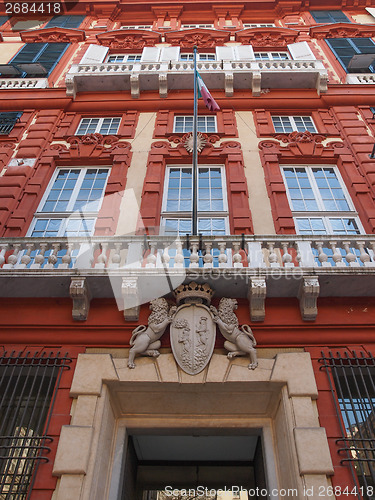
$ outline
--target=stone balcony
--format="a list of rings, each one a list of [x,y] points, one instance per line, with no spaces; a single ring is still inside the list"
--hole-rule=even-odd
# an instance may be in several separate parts
[[[347,74],[346,81],[345,83],[350,84],[375,84],[375,73],[349,73],[351,74]]]
[[[22,89],[43,88],[48,88],[48,78],[8,78],[6,79],[0,79],[0,90],[5,89]]]
[[[264,320],[264,301],[266,297],[298,297],[301,304],[310,304],[302,307],[303,319],[310,320],[316,316],[316,297],[375,296],[375,237],[365,235],[351,236],[259,236],[247,235],[243,236],[173,238],[164,236],[93,237],[89,239],[75,238],[25,238],[0,240],[0,297],[62,297],[77,294],[81,300],[84,294],[76,290],[82,286],[86,294],[96,298],[114,297],[121,303],[144,303],[157,297],[169,294],[182,283],[191,281],[206,282],[215,290],[215,296],[248,297],[252,308],[251,316],[254,321]]]
[[[315,88],[318,93],[327,91],[328,75],[322,61],[314,60],[282,60],[278,61],[266,60],[259,61],[249,60],[247,61],[219,61],[197,62],[198,69],[209,89],[224,90],[227,97],[232,96],[235,89],[244,90],[251,90],[254,96],[259,96],[263,89],[290,88]],[[141,91],[153,91],[158,90],[160,97],[168,97],[168,89],[179,90],[193,88],[193,62],[171,61],[169,62],[107,63],[73,65],[67,74],[66,79],[67,95],[75,97],[78,92],[106,91],[130,91],[133,98],[139,98]]]

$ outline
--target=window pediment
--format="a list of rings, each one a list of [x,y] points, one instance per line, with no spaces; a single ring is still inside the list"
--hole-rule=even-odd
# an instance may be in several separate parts
[[[231,32],[216,30],[198,28],[191,29],[167,33],[165,36],[165,41],[170,44],[179,46],[182,48],[193,48],[195,44],[199,48],[214,48],[218,45],[222,45],[230,40]]]
[[[350,23],[338,23],[334,24],[329,24],[321,26],[315,26],[310,28],[309,32],[311,37],[316,39],[335,38],[352,38],[359,37],[370,38],[375,36],[375,24],[365,25]]]
[[[29,31],[24,31],[20,32],[20,36],[22,41],[26,43],[71,43],[84,41],[86,39],[85,32],[81,30],[66,28],[53,27],[51,28],[47,28]]]
[[[99,34],[96,37],[99,43],[112,49],[128,49],[132,50],[137,49],[142,49],[145,47],[151,47],[160,42],[161,40],[161,34],[147,30],[141,30],[135,29],[133,30],[116,30]]]
[[[299,31],[291,29],[284,28],[260,27],[258,28],[250,28],[236,33],[236,40],[241,42],[242,44],[251,45],[254,47],[270,48],[275,47],[285,47],[289,44],[293,43],[299,35]]]

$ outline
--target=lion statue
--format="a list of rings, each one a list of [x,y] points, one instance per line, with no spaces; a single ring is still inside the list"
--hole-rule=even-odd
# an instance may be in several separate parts
[[[159,356],[160,354],[158,350],[161,345],[160,338],[163,335],[168,324],[172,322],[173,316],[176,310],[175,306],[170,308],[168,302],[163,298],[158,298],[151,301],[150,305],[151,313],[148,319],[148,326],[140,325],[133,330],[130,342],[131,348],[129,352],[128,367],[131,368],[135,368],[134,358],[137,354],[155,357]]]
[[[221,333],[226,340],[224,346],[229,352],[227,356],[230,359],[236,356],[243,356],[249,354],[250,360],[249,369],[255,369],[258,365],[256,349],[255,350],[256,341],[251,329],[248,325],[239,326],[238,319],[234,311],[238,306],[236,299],[222,298],[217,309],[213,306],[209,307],[214,316],[214,321],[218,326]]]

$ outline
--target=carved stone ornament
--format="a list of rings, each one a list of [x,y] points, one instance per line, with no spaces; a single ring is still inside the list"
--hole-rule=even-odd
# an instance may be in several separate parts
[[[167,301],[163,298],[158,298],[151,301],[150,305],[151,313],[148,319],[148,326],[140,325],[133,330],[130,342],[131,348],[129,352],[128,367],[131,368],[135,368],[134,358],[138,354],[148,356],[156,357],[160,355],[158,350],[161,345],[160,339],[164,333],[168,325],[172,322],[173,316],[176,310],[175,306],[170,307]]]
[[[202,303],[208,306],[210,306],[212,295],[213,297],[214,292],[207,283],[199,284],[193,281],[187,284],[183,284],[176,288],[174,292],[177,304],[178,305],[185,303]]]
[[[334,24],[329,24],[314,26],[310,28],[309,33],[312,38],[320,39],[333,38],[352,38],[357,37],[366,38],[370,38],[375,36],[375,24],[362,24],[364,25],[353,23],[336,23]]]
[[[165,41],[173,46],[179,46],[183,49],[188,48],[192,48],[196,45],[199,49],[206,48],[214,48],[230,41],[230,33],[226,31],[200,28],[193,28],[193,29],[174,31],[165,34]]]
[[[26,43],[76,43],[84,41],[86,37],[84,31],[75,29],[54,27],[52,28],[46,28],[34,30],[22,31],[20,33],[21,40]]]
[[[226,298],[221,298],[218,309],[211,305],[210,309],[214,315],[214,321],[218,326],[221,333],[227,341],[223,345],[229,352],[227,356],[230,359],[237,356],[244,356],[249,355],[250,360],[249,369],[254,369],[258,366],[257,353],[255,348],[256,344],[255,338],[249,325],[245,325],[239,326],[238,319],[234,311],[238,306],[236,299]]]
[[[207,138],[201,132],[197,132],[197,151],[200,152],[203,150],[207,143]],[[188,133],[186,138],[184,144],[185,149],[190,153],[194,152],[193,151],[193,144],[194,142],[192,133]]]
[[[195,375],[199,373],[206,367],[212,356],[216,337],[216,327],[213,320],[213,315],[207,306],[200,304],[184,304],[179,306],[170,327],[170,340],[173,353],[176,361],[183,371],[190,375]]]
[[[133,50],[140,50],[146,47],[150,47],[154,46],[161,41],[161,35],[158,33],[152,32],[148,30],[135,30],[116,30],[98,34],[96,37],[98,41],[101,45],[109,47],[110,49]]]
[[[252,28],[243,30],[236,33],[236,41],[240,41],[242,44],[251,45],[256,48],[286,48],[288,44],[290,44],[294,42],[298,36],[299,31],[287,28],[269,27],[260,27],[258,28]]]

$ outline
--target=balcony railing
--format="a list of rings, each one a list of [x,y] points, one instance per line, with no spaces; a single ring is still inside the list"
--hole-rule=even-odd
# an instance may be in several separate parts
[[[31,78],[33,79],[25,78],[10,78],[8,79],[0,79],[0,89],[20,89],[43,88],[48,88],[48,79],[44,78]]]
[[[133,98],[138,98],[142,91],[158,90],[161,97],[167,97],[169,89],[193,89],[193,63],[186,61],[170,61],[168,62],[107,63],[73,65],[67,74],[66,79],[67,95],[75,97],[77,92],[98,91],[130,91]],[[262,89],[277,88],[315,88],[319,93],[327,90],[328,74],[321,60],[292,60],[270,61],[245,60],[243,61],[202,61],[197,63],[199,72],[203,75],[206,85],[211,89],[224,89],[227,96],[232,96],[235,89],[251,89],[254,96],[260,96]]]
[[[373,73],[359,73],[357,74],[347,74],[346,81],[347,84],[375,84],[375,74]]]

